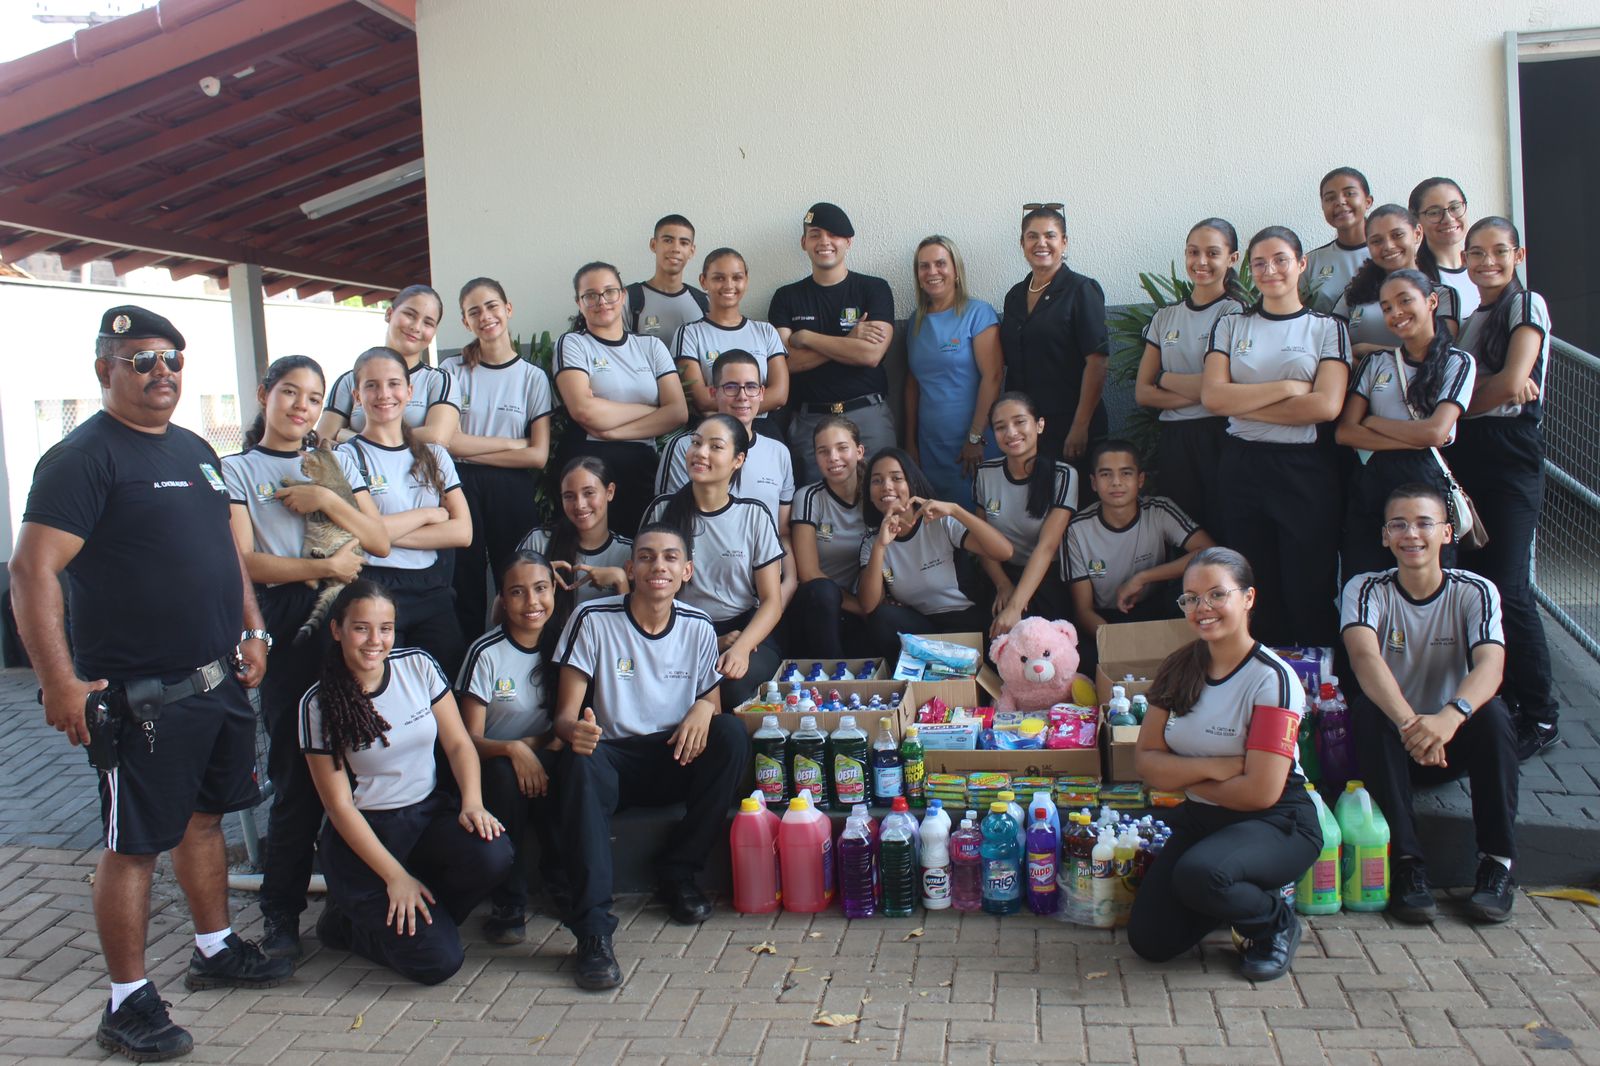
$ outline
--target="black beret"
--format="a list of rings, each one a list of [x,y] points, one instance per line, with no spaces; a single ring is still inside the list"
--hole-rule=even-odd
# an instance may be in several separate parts
[[[846,213],[833,203],[820,202],[813,205],[806,214],[802,224],[807,227],[818,227],[838,237],[853,238],[854,230]]]
[[[186,349],[186,343],[182,335],[168,319],[156,313],[135,305],[120,305],[108,309],[102,316],[98,336],[104,338],[130,337],[135,338],[145,338],[158,337],[167,339],[179,350]]]

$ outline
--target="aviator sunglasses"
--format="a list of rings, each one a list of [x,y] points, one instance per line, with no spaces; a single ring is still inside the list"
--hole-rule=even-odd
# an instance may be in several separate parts
[[[113,358],[129,362],[136,374],[146,375],[152,372],[158,359],[164,363],[168,371],[175,374],[181,372],[184,362],[184,353],[180,350],[172,349],[162,350],[142,350],[129,355],[114,355]]]

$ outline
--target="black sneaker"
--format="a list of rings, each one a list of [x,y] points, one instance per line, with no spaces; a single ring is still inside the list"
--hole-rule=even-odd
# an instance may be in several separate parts
[[[1515,898],[1515,880],[1510,870],[1495,859],[1485,856],[1480,861],[1476,876],[1474,890],[1467,902],[1467,914],[1478,921],[1494,923],[1506,921],[1511,915]]]
[[[253,941],[245,940],[230,932],[221,951],[208,958],[195,948],[183,981],[189,991],[218,988],[274,988],[293,975],[294,961],[287,958],[267,958]]]
[[[352,928],[350,919],[329,899],[324,903],[324,908],[315,925],[316,935],[324,947],[348,952],[353,948]]]
[[[1240,973],[1248,980],[1260,982],[1278,979],[1288,972],[1302,937],[1301,922],[1291,913],[1289,917],[1289,924],[1283,929],[1270,935],[1251,939],[1242,953]]]
[[[1396,859],[1391,884],[1391,897],[1388,907],[1389,913],[1399,920],[1411,924],[1428,924],[1434,922],[1438,912],[1437,905],[1430,886],[1425,866],[1420,860],[1409,858]]]
[[[274,915],[265,915],[263,936],[260,942],[261,953],[271,959],[284,958],[297,961],[304,954],[300,939],[298,915]]]
[[[513,945],[523,943],[526,939],[526,922],[524,909],[521,905],[493,906],[490,914],[484,921],[485,938],[489,943],[499,945]]]
[[[1552,744],[1560,737],[1557,725],[1554,721],[1544,722],[1524,719],[1519,722],[1517,729],[1517,754],[1520,761],[1525,761]]]
[[[122,1055],[135,1062],[161,1061],[185,1055],[193,1049],[193,1039],[190,1033],[173,1022],[168,1013],[169,1004],[161,999],[152,984],[147,983],[126,997],[117,1011],[112,1012],[108,1002],[96,1034],[96,1043],[102,1048]]]
[[[588,990],[605,990],[619,986],[622,982],[622,974],[612,948],[612,939],[610,935],[580,936],[576,947],[575,982],[581,988]]]
[[[714,911],[713,906],[692,879],[664,881],[657,890],[657,899],[668,905],[670,915],[675,922],[682,924],[699,924],[709,919]]]

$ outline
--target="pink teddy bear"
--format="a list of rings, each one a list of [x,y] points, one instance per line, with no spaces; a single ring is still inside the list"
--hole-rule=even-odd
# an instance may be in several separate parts
[[[994,638],[989,649],[989,656],[997,666],[1003,685],[996,707],[998,712],[1044,710],[1058,703],[1070,701],[1079,663],[1076,629],[1070,622],[1027,616],[1007,633]]]

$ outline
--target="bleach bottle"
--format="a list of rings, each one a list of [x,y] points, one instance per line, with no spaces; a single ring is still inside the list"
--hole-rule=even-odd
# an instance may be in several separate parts
[[[1316,809],[1323,840],[1322,849],[1316,859],[1297,884],[1295,900],[1296,910],[1305,915],[1324,915],[1337,913],[1341,906],[1341,878],[1340,861],[1342,834],[1337,820],[1321,798],[1313,785],[1308,782],[1305,787]]]
[[[949,909],[952,905],[952,861],[950,851],[951,824],[948,814],[943,810],[941,800],[930,800],[928,811],[921,824],[920,831],[921,840],[919,857],[921,897],[924,908],[928,910]]]
[[[1389,860],[1390,830],[1385,818],[1360,780],[1351,780],[1337,802],[1335,812],[1342,843],[1340,862],[1341,886],[1344,907],[1351,911],[1381,911],[1387,907],[1389,896]]]
[[[740,914],[769,914],[779,910],[781,896],[778,848],[780,818],[767,808],[763,791],[759,789],[752,796],[744,798],[730,828],[730,844],[734,909]]]

